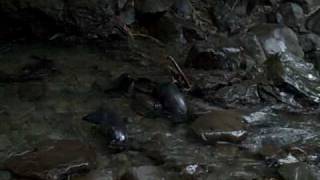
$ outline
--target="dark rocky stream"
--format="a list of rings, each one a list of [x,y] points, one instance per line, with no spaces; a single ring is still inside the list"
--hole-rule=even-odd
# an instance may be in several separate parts
[[[320,0],[314,0],[95,0],[0,0],[0,180],[187,180],[320,180]]]

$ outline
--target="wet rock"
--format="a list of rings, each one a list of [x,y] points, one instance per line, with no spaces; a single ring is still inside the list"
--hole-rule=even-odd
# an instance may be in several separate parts
[[[285,53],[278,56],[275,56],[271,58],[266,62],[268,75],[278,87],[286,85],[296,90],[292,92],[299,97],[299,93],[303,94],[306,97],[315,102],[320,102],[320,85],[319,87],[320,78],[319,74],[314,68],[312,64],[306,62],[302,59],[289,53]],[[290,90],[290,88],[285,88],[282,90],[286,91]]]
[[[176,0],[175,4],[173,6],[174,11],[181,17],[188,19],[190,19],[191,18],[193,13],[193,9],[192,5],[189,0]]]
[[[303,145],[293,145],[285,149],[289,153],[301,162],[305,162],[313,164],[317,164],[319,162],[320,154],[320,150],[319,146],[315,145],[305,144],[301,144]]]
[[[218,37],[214,37],[212,41],[200,41],[196,43],[191,49],[185,62],[185,66],[190,67],[202,69],[210,69],[229,70],[233,70],[239,68],[240,64],[244,63],[241,54],[242,50],[236,45],[226,38],[221,36],[216,36]],[[224,44],[218,44],[214,42],[224,42]]]
[[[162,105],[162,109],[168,112],[169,116],[173,119],[173,121],[177,123],[184,122],[189,119],[188,118],[188,108],[186,100],[184,96],[180,91],[176,85],[172,83],[163,83],[165,84],[161,84],[156,88],[154,93],[156,98],[160,103]]]
[[[287,164],[280,167],[279,171],[280,175],[285,179],[283,180],[316,180],[318,179],[316,175],[308,164],[302,162],[300,163]]]
[[[270,126],[272,126],[274,121],[279,121],[279,118],[277,113],[275,113],[272,107],[267,106],[260,109],[256,110],[245,116],[244,117],[245,122],[251,125],[261,125],[268,126],[270,123]]]
[[[48,39],[57,33],[66,32],[64,33],[81,34],[86,37],[93,38],[95,37],[106,38],[113,34],[126,34],[124,24],[121,20],[115,20],[115,13],[117,5],[117,1],[102,1],[98,0],[88,1],[57,1],[48,0],[44,1],[3,1],[0,5],[0,11],[3,11],[7,16],[9,18],[15,21],[25,22],[21,25],[25,28],[25,31],[31,31],[34,36],[41,34],[45,34],[45,39]]]
[[[255,83],[250,81],[243,81],[245,82],[235,84],[233,85],[224,87],[220,89],[212,96],[213,95],[208,95],[206,99],[207,99],[211,102],[219,104],[220,103],[224,104],[225,105],[240,105],[257,104],[261,102],[261,99],[259,93],[258,84]]]
[[[129,25],[135,22],[136,18],[135,20],[135,14],[134,1],[132,0],[126,1],[126,0],[123,2],[123,6],[119,7],[121,8],[120,17],[125,23],[125,24]]]
[[[190,179],[198,177],[206,173],[206,167],[202,167],[201,165],[197,164],[189,164],[191,165],[184,166],[181,171],[181,173],[185,178]]]
[[[267,128],[262,128],[257,130],[252,134],[250,134],[243,143],[246,148],[253,152],[258,152],[264,148],[264,147],[269,146],[273,147],[273,149],[278,149],[304,140],[312,137],[312,135],[309,131],[301,129],[290,128],[276,127],[265,127]]]
[[[240,37],[240,39],[242,43],[245,48],[245,53],[252,57],[254,61],[253,62],[254,65],[261,65],[266,59],[266,55],[262,46],[257,36],[250,32],[245,34],[244,33],[243,37]]]
[[[1,171],[0,169],[0,179],[3,180],[11,180],[11,173],[7,171]]]
[[[319,62],[320,58],[320,52],[318,49],[317,51],[313,51],[309,53],[306,54],[306,61],[307,59],[309,63],[310,61],[319,72],[320,72],[320,60]]]
[[[191,127],[193,131],[207,143],[213,144],[219,141],[224,141],[228,142],[237,143],[241,142],[247,136],[246,125],[242,121],[242,116],[243,114],[237,111],[233,110],[215,110],[205,115],[201,116],[193,123]]]
[[[309,34],[304,34],[299,36],[299,42],[304,52],[309,52],[313,51],[320,50],[320,37],[318,35],[311,33],[307,33]]]
[[[269,57],[276,54],[286,52],[290,52],[295,55],[299,57],[303,57],[304,53],[302,49],[299,44],[298,39],[295,33],[289,28],[280,25],[274,24],[261,24],[252,28],[248,33],[244,39],[244,44],[245,48],[249,55],[255,59],[257,64],[261,64]]]
[[[306,14],[309,13],[310,13],[316,10],[320,7],[320,2],[316,0],[294,0],[291,2],[299,3],[297,4],[301,5]]]
[[[285,3],[280,6],[280,12],[283,18],[284,24],[296,31],[298,31],[298,32],[304,29],[304,13],[302,7],[295,3]]]
[[[258,87],[258,93],[260,97],[262,102],[275,104],[276,103],[280,102],[284,103],[293,107],[301,107],[301,105],[294,99],[294,95],[282,91],[277,87],[275,87],[272,83],[271,85],[269,81],[266,85],[266,83],[259,84]]]
[[[188,23],[184,23],[180,26],[182,26],[182,31],[184,39],[188,42],[192,42],[196,41],[203,40],[205,39],[205,35],[198,27],[193,24]]]
[[[213,24],[217,26],[219,30],[219,31],[226,32],[233,34],[238,32],[244,29],[247,24],[247,19],[243,18],[242,17],[246,15],[246,5],[247,1],[241,1],[237,2],[231,1],[224,1],[218,0],[220,1],[215,1],[213,4],[210,12],[211,14]]]
[[[270,143],[267,143],[262,146],[260,150],[259,148],[258,154],[263,157],[267,166],[271,167],[275,167],[279,166],[279,159],[285,157],[286,154],[278,145]]]
[[[238,78],[235,73],[231,72],[231,73],[223,71],[219,72],[203,70],[193,69],[189,71],[187,71],[187,73],[190,77],[191,81],[194,82],[192,91],[192,95],[196,96],[201,97],[213,94],[214,93],[219,89],[230,84],[233,78]]]
[[[165,43],[179,41],[177,42],[181,42],[178,40],[181,38],[182,32],[181,27],[172,16],[166,15],[162,17],[159,20],[154,22],[147,25],[148,30],[153,37],[155,37]]]
[[[306,24],[307,29],[308,29],[314,33],[318,35],[320,35],[320,26],[318,22],[319,22],[320,14],[320,10],[318,10],[309,17],[308,18]]]
[[[37,179],[48,180],[59,180],[64,178],[72,174],[84,172],[91,170],[95,165],[96,159],[96,155],[94,150],[88,146],[78,141],[74,140],[58,140],[44,143],[43,145],[39,145],[35,150],[25,152],[25,153],[15,155],[11,157],[7,160],[5,164],[6,168],[18,176]]]
[[[164,172],[159,168],[155,166],[142,166],[138,167],[134,167],[129,170],[121,179],[122,180],[161,180],[167,178],[164,176],[166,176]]]
[[[189,105],[191,113],[193,116],[202,115],[206,113],[213,111],[211,110],[219,109],[218,107],[212,106],[213,105],[199,98],[192,98],[188,100],[189,104]]]
[[[161,13],[167,11],[174,3],[174,1],[170,0],[140,0],[135,2],[135,7],[138,12],[143,13]]]

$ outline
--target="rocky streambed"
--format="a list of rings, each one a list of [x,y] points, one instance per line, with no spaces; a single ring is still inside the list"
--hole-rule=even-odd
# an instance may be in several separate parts
[[[0,2],[1,25],[0,40],[0,180],[25,180],[32,179],[51,180],[160,179],[216,179],[307,180],[320,179],[320,130],[320,86],[319,63],[320,34],[317,22],[320,4],[316,1],[293,0],[289,1],[254,1],[248,0],[230,1],[226,0],[210,1],[175,0],[107,1],[19,1],[4,0]]]

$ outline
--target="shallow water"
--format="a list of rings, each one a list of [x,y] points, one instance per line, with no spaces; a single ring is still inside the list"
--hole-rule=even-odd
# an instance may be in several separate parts
[[[137,114],[132,110],[130,97],[125,94],[113,94],[103,92],[112,86],[113,80],[123,73],[140,74],[165,80],[167,76],[165,69],[149,61],[141,64],[127,59],[127,55],[119,56],[115,59],[114,54],[104,53],[96,49],[82,46],[64,47],[42,44],[21,44],[12,46],[9,51],[0,53],[0,72],[10,74],[17,73],[24,65],[33,62],[32,55],[53,60],[57,72],[46,76],[41,80],[26,82],[0,82],[0,164],[11,154],[22,152],[29,149],[45,139],[78,139],[95,147],[98,155],[98,168],[85,175],[72,176],[71,179],[83,180],[118,179],[134,167],[155,166],[166,179],[256,179],[281,178],[276,167],[269,167],[259,152],[267,145],[274,145],[281,148],[306,145],[319,148],[320,122],[320,113],[303,113],[289,112],[278,106],[268,106],[249,111],[244,119],[249,125],[249,134],[246,140],[240,144],[227,144],[207,145],[190,132],[190,123],[174,125],[166,117],[144,117]],[[108,148],[103,136],[97,133],[95,126],[81,120],[83,116],[97,109],[102,106],[111,107],[129,120],[127,125],[130,144],[129,150],[118,153],[111,152]],[[219,108],[203,102],[205,110]],[[317,166],[317,162],[310,160],[309,164]],[[318,156],[317,152],[309,155]],[[187,97],[192,101],[193,97]],[[192,102],[190,106],[195,106]]]

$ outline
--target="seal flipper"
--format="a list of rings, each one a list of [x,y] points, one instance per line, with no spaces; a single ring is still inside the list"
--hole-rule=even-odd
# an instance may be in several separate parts
[[[105,108],[107,109],[101,109],[97,111],[90,113],[81,119],[83,119],[83,120],[94,124],[101,125],[107,125],[105,124],[114,125],[119,124],[122,122],[119,115],[115,112],[108,109],[110,108]]]
[[[107,121],[105,113],[101,112],[94,112],[92,113],[91,113],[82,118],[85,121],[95,124],[102,124]]]

